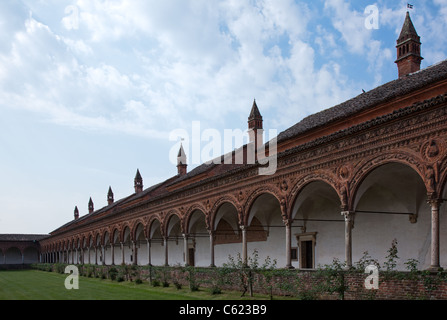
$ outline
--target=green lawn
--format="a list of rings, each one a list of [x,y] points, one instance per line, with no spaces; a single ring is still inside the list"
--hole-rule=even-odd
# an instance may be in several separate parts
[[[178,290],[171,285],[169,288],[156,287],[154,288],[147,283],[137,284],[130,282],[115,282],[93,278],[79,277],[79,290],[66,290],[64,283],[68,275],[34,270],[27,270],[25,271],[0,271],[0,300],[240,300],[240,292],[227,292],[217,295],[212,295],[207,288],[202,289],[197,292],[190,292],[188,288]],[[267,298],[258,295],[254,299],[260,299]]]

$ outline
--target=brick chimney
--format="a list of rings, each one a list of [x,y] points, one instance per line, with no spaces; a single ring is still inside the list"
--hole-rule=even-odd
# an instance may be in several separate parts
[[[409,12],[407,12],[405,20],[399,37],[397,41],[397,59],[395,62],[398,67],[398,71],[399,79],[409,74],[420,70],[420,66],[423,59],[421,55],[421,45],[420,38],[417,33],[413,24],[410,17]]]
[[[137,169],[137,172],[134,180],[134,184],[135,192],[137,193],[141,193],[143,190],[143,180],[141,175],[139,171],[139,169]]]
[[[186,154],[184,150],[182,145],[181,144],[180,149],[177,158],[177,162],[178,174],[179,176],[183,176],[187,174],[187,161]]]
[[[114,203],[114,195],[111,187],[109,187],[108,193],[107,197],[108,205],[110,205]]]

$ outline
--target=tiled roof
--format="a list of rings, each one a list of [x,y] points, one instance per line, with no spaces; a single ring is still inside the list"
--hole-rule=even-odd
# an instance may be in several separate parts
[[[342,119],[347,118],[355,114],[395,98],[409,93],[443,79],[447,79],[447,59],[437,64],[409,75],[387,83],[372,90],[331,108],[322,111],[311,115],[305,118],[293,126],[278,135],[278,143],[309,131],[329,124]]]
[[[42,235],[22,234],[0,234],[0,241],[21,241],[19,242],[28,241],[38,241],[43,239],[50,236],[48,235]]]

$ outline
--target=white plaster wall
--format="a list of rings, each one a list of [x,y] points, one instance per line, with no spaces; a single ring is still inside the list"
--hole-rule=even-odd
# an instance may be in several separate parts
[[[215,265],[217,266],[221,266],[225,263],[229,263],[229,255],[231,255],[237,262],[237,256],[238,252],[242,258],[242,243],[234,243],[232,244],[223,244],[215,245]]]
[[[210,266],[210,242],[209,237],[205,237],[201,236],[203,237],[196,237],[195,240],[195,265],[198,266],[202,267],[206,267]],[[191,240],[190,243],[192,243]]]
[[[184,257],[183,253],[184,249],[183,250],[184,246],[183,238],[177,238],[177,240],[173,239],[171,239],[167,242],[168,244],[168,261],[169,265],[173,266],[178,265],[184,265]],[[164,258],[164,254],[163,252],[163,256]]]
[[[160,266],[164,265],[165,261],[165,248],[162,242],[160,241],[155,242],[154,240],[151,245],[151,261],[152,265],[156,266]],[[169,245],[168,248],[169,250]]]

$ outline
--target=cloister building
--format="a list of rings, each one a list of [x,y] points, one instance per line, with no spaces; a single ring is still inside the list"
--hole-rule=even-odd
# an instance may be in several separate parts
[[[421,70],[421,42],[408,13],[397,43],[397,70],[398,78],[333,107],[307,117],[277,136],[275,153],[272,142],[262,142],[263,120],[257,102],[253,103],[248,123],[251,140],[241,149],[247,153],[252,145],[266,147],[268,158],[277,162],[275,174],[263,175],[258,173],[264,162],[233,164],[205,163],[188,172],[185,150],[179,150],[177,174],[161,183],[145,188],[139,170],[134,179],[135,193],[116,201],[111,187],[107,193],[108,206],[95,210],[92,198],[88,203],[89,213],[81,217],[76,206],[73,220],[51,232],[50,236],[40,241],[40,258],[42,262],[111,264],[220,266],[239,253],[245,261],[256,248],[261,261],[266,258],[277,259],[277,267],[311,268],[330,263],[335,257],[351,266],[363,256],[364,252],[383,263],[393,240],[397,239],[400,270],[408,259],[417,259],[420,269],[447,267],[446,183],[447,179],[447,60]],[[225,156],[235,157],[234,153]]]

